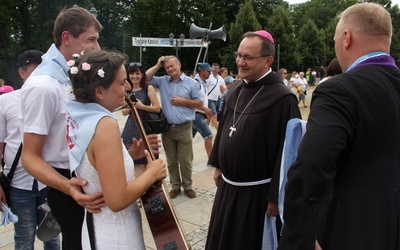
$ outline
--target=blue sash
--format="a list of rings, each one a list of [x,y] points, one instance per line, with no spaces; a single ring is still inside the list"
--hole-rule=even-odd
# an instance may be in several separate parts
[[[117,120],[112,113],[100,105],[96,103],[82,103],[75,101],[67,101],[65,107],[66,111],[67,127],[67,139],[69,148],[70,172],[74,171],[80,164],[86,152],[88,146],[94,135],[97,125],[101,118],[105,116],[109,116]]]
[[[48,75],[58,80],[58,81],[66,86],[71,85],[68,73],[69,67],[65,58],[53,43],[46,53],[42,57],[42,63],[32,72],[31,76],[42,75]]]

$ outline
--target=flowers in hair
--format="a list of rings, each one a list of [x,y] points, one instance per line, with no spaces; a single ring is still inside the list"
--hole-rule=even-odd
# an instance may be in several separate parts
[[[83,71],[87,71],[91,69],[91,65],[85,62],[82,64],[82,69]]]
[[[74,66],[70,68],[71,75],[72,73],[73,75],[78,73],[78,67]]]
[[[97,75],[102,78],[104,78],[105,72],[103,69],[104,68],[102,68],[98,70]]]

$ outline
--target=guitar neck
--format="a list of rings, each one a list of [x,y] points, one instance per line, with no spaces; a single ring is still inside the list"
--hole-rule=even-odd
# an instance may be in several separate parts
[[[132,103],[128,96],[125,96],[125,100],[127,104],[132,112],[134,119],[138,128],[142,139],[144,143],[145,149],[149,152],[152,159],[153,160],[155,160],[156,159],[153,152],[147,137],[147,135],[144,128],[140,117],[135,107]]]

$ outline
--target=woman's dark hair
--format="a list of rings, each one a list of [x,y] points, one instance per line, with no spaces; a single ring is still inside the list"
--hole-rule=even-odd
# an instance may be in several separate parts
[[[127,79],[132,88],[133,88],[133,84],[131,81],[129,77],[129,73],[130,74],[134,72],[138,72],[137,71],[141,72],[143,76],[140,83],[140,87],[143,89],[146,89],[147,85],[146,71],[142,64],[137,62],[131,62],[128,67],[127,72]]]
[[[336,58],[332,59],[326,69],[326,75],[329,76],[334,76],[342,73],[342,69],[337,59]]]
[[[91,102],[95,102],[95,91],[96,87],[101,86],[108,89],[115,79],[118,69],[123,66],[126,60],[125,56],[121,54],[113,52],[109,52],[102,50],[104,51],[88,51],[75,60],[75,64],[70,68],[69,74],[71,81],[74,95],[77,101],[85,103]]]

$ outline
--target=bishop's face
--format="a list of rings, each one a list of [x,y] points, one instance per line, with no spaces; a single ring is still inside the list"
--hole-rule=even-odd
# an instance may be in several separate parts
[[[256,37],[245,37],[241,42],[237,51],[240,56],[236,57],[236,63],[239,70],[239,74],[241,78],[246,80],[249,82],[253,82],[257,80],[267,72],[270,67],[270,60],[271,56],[261,56],[261,50],[262,42],[261,38],[254,36]]]

